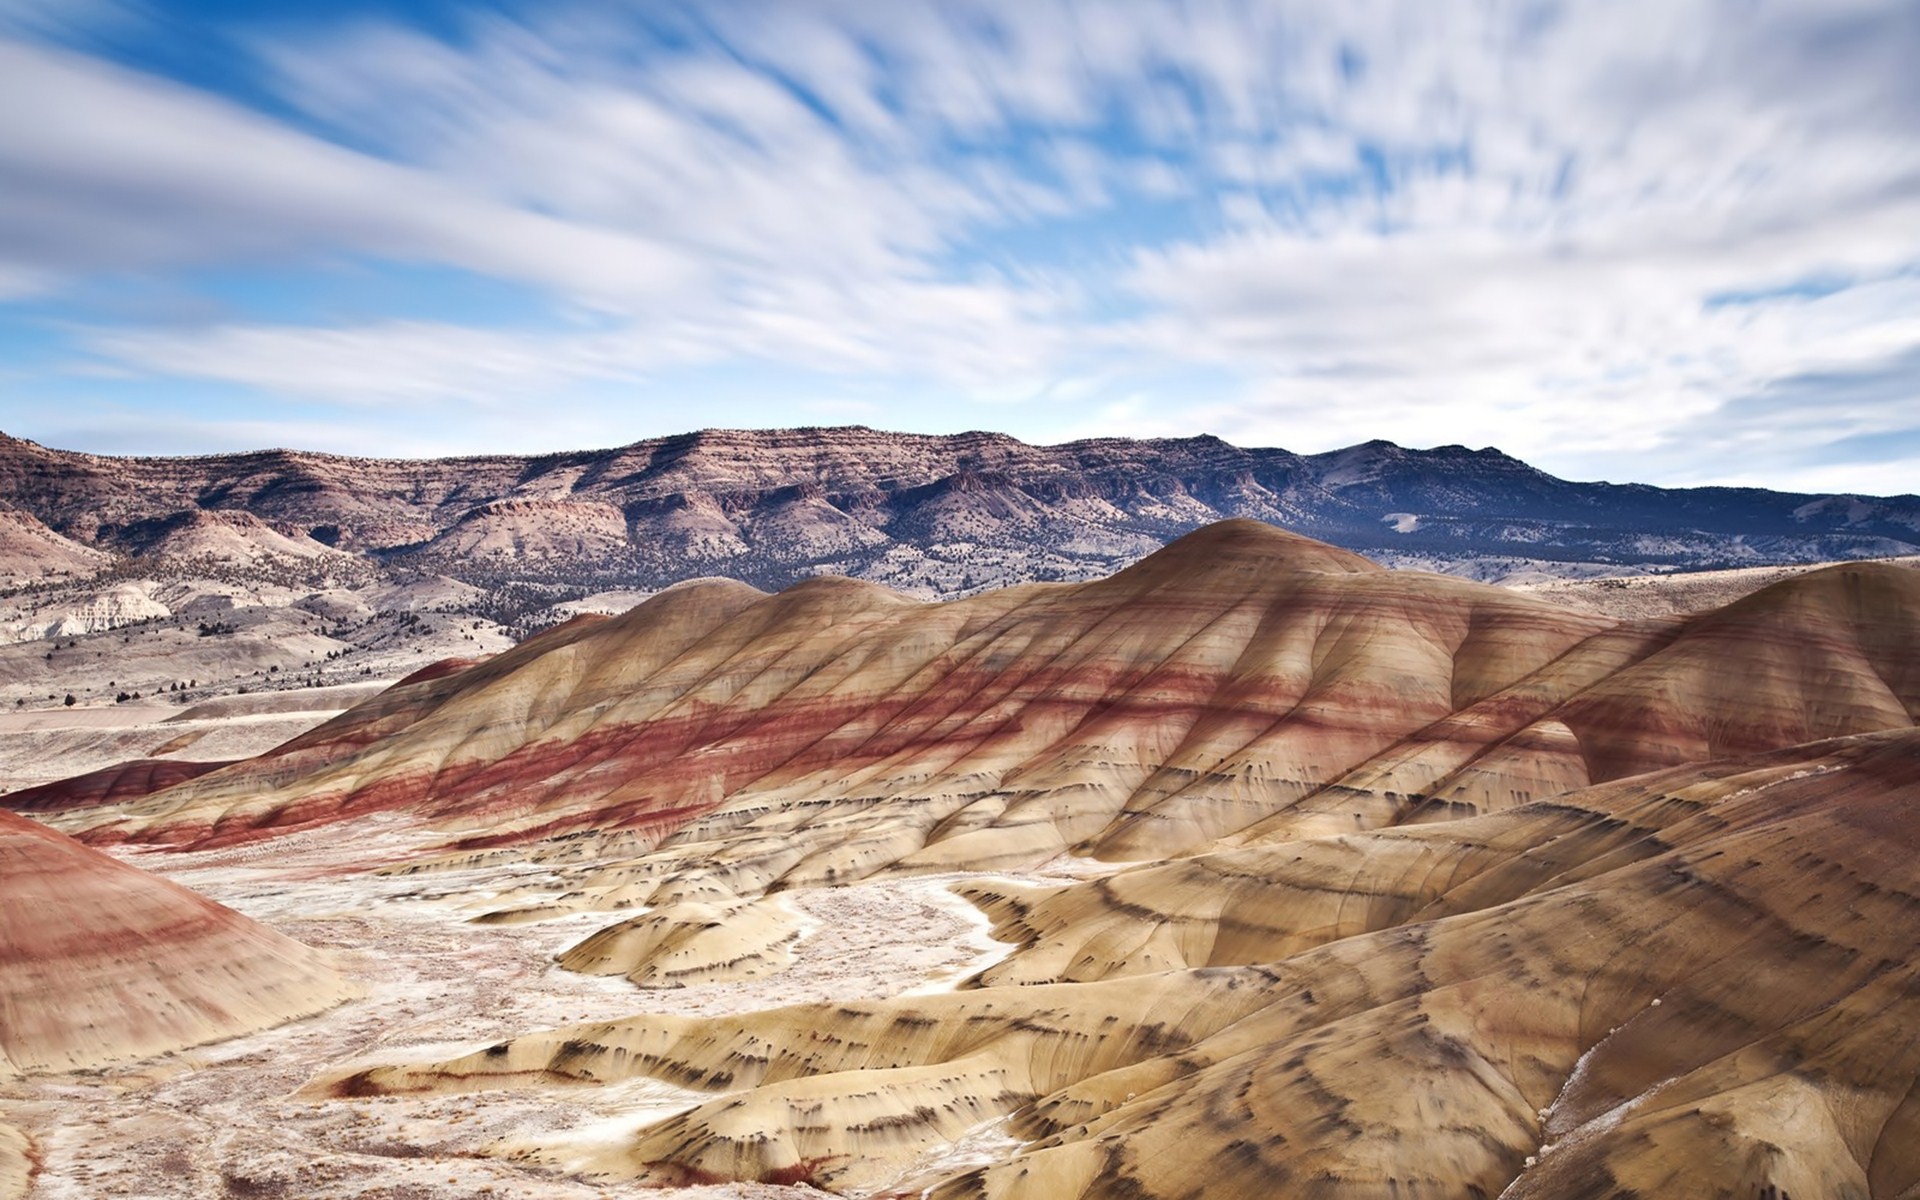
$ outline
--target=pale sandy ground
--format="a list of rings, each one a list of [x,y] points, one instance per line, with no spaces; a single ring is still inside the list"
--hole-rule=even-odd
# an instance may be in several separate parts
[[[363,1197],[422,1200],[491,1196],[570,1200],[635,1194],[632,1183],[600,1183],[566,1173],[570,1160],[709,1096],[646,1080],[609,1088],[526,1088],[460,1095],[340,1100],[295,1095],[315,1075],[361,1062],[446,1058],[533,1029],[642,1013],[719,1014],[812,1000],[849,1000],[947,988],[1003,956],[979,913],[948,890],[959,875],[887,881],[785,895],[807,922],[791,968],[748,981],[648,992],[617,978],[583,976],[554,966],[553,955],[630,912],[572,915],[526,926],[469,924],[506,886],[566,886],[564,875],[546,867],[405,876],[319,874],[321,865],[383,860],[413,843],[404,818],[376,817],[345,827],[222,852],[128,856],[302,940],[335,952],[346,971],[369,990],[368,998],[276,1030],[123,1068],[0,1085],[0,1108],[32,1139],[42,1167],[30,1200],[87,1200],[110,1197],[198,1200],[209,1197]],[[992,1123],[909,1169],[882,1191],[917,1190],[935,1175],[989,1157],[1005,1140]],[[653,1193],[677,1198],[794,1198],[822,1194],[805,1187],[731,1185]],[[547,1147],[544,1165],[500,1158],[535,1133]]]
[[[248,758],[283,743],[384,689],[390,680],[225,697],[186,709],[170,704],[131,703],[0,712],[0,793],[69,777],[137,758],[156,757],[195,762]]]

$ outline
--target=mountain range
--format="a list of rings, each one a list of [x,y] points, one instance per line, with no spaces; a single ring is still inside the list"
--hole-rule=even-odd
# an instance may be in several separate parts
[[[1561,480],[1491,448],[1407,449],[1381,440],[1318,455],[1236,447],[1211,436],[1166,440],[1099,439],[1039,447],[999,434],[916,435],[852,427],[763,431],[707,430],[602,451],[421,460],[351,458],[284,450],[210,456],[115,458],[56,450],[0,434],[0,555],[17,581],[98,568],[103,554],[147,564],[186,560],[281,564],[311,574],[445,575],[485,587],[534,583],[560,599],[611,586],[649,590],[708,573],[775,589],[826,572],[871,580],[923,597],[951,596],[1027,579],[1097,579],[1196,527],[1227,517],[1257,518],[1395,564],[1496,579],[1520,574],[1585,575],[1880,557],[1920,553],[1920,497],[1816,495],[1721,487],[1678,489]]]

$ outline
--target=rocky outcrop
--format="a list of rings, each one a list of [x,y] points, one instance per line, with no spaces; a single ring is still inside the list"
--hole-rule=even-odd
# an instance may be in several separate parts
[[[80,637],[171,616],[172,610],[153,595],[151,586],[128,582],[77,594],[0,625],[0,644],[49,638]]]

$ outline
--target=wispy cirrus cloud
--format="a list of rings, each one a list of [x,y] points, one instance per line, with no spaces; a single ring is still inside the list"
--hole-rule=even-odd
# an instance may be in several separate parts
[[[1844,486],[1865,445],[1920,425],[1898,401],[1906,355],[1920,344],[1913,270],[1920,262],[1920,11],[1896,0],[1692,0],[1446,4],[1143,0],[1126,6],[985,1],[722,3],[625,9],[565,5],[460,15],[429,30],[399,10],[329,23],[222,26],[238,83],[183,82],[32,39],[0,47],[0,104],[46,117],[2,122],[0,294],[57,296],[63,282],[125,271],[177,276],[232,263],[269,264],[289,287],[326,256],[444,265],[524,287],[553,313],[536,327],[463,322],[454,297],[445,315],[323,325],[238,313],[197,325],[140,328],[61,311],[59,328],[74,352],[175,382],[199,380],[312,402],[542,407],[575,396],[587,428],[622,441],[637,425],[609,387],[664,372],[787,370],[899,395],[868,420],[907,427],[991,422],[1023,434],[1198,431],[1313,450],[1368,437],[1497,444],[1566,473],[1688,482],[1743,477],[1767,436],[1792,437],[1764,458],[1775,483]],[[1871,378],[1895,402],[1860,405],[1834,379]],[[995,404],[966,422],[968,396]]]

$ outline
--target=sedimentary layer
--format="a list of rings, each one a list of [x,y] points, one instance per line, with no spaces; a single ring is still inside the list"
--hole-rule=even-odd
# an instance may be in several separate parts
[[[589,884],[625,888],[626,903],[751,898],[771,887],[843,881],[882,871],[1025,866],[1070,849],[1124,862],[1193,853],[1225,839],[1254,843],[1470,816],[1653,769],[1911,724],[1920,704],[1920,572],[1865,563],[1812,572],[1696,618],[1620,623],[1453,578],[1382,570],[1362,558],[1252,522],[1226,522],[1195,534],[1109,579],[1086,585],[1030,585],[943,604],[917,603],[868,584],[824,577],[771,597],[725,581],[675,587],[618,619],[581,618],[475,667],[405,684],[265,757],[187,782],[122,811],[67,818],[83,839],[216,847],[383,810],[404,814],[457,853],[608,837],[663,854]]]
[[[356,991],[320,953],[169,881],[131,867],[23,817],[0,811],[0,1075],[65,1071],[140,1058],[260,1029],[332,1007]]]
[[[1920,734],[1905,730],[1629,780],[1446,826],[1355,835],[1148,867],[1055,893],[981,892],[1022,951],[979,990],[859,1004],[806,1005],[726,1019],[643,1017],[527,1035],[451,1061],[364,1069],[324,1085],[341,1094],[609,1082],[646,1074],[722,1094],[607,1151],[597,1169],[644,1180],[801,1179],[857,1192],[982,1122],[1005,1117],[1022,1143],[992,1165],[948,1178],[935,1197],[1588,1196],[1905,1196],[1920,1184],[1920,976],[1910,954],[1920,895]]]

